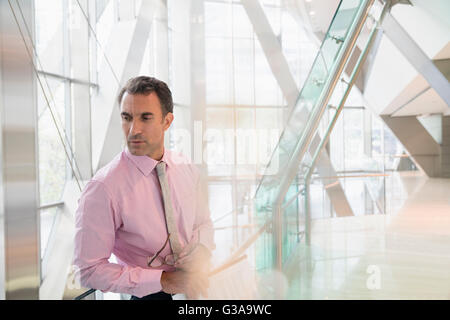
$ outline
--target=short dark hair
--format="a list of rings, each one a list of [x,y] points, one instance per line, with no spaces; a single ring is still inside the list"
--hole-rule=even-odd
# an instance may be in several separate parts
[[[153,77],[143,76],[140,76],[129,79],[125,85],[121,90],[118,96],[118,102],[120,107],[123,97],[125,93],[132,94],[140,94],[147,95],[153,92],[157,93],[162,109],[162,113],[164,117],[168,112],[173,113],[173,103],[172,96],[171,92],[166,83]]]

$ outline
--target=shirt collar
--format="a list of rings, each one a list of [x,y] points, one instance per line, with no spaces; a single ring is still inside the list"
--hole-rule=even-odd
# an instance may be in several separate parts
[[[169,151],[165,149],[164,152],[162,159],[159,161],[153,159],[145,155],[146,156],[138,156],[131,154],[131,153],[126,146],[124,151],[127,157],[134,163],[141,173],[147,176],[153,171],[158,163],[162,161],[165,162],[167,167],[170,167],[171,163],[170,157],[169,155]]]

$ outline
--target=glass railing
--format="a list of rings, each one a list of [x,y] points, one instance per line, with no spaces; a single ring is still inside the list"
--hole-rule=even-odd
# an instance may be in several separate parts
[[[309,195],[311,220],[318,219],[340,217],[333,208],[331,201],[327,196],[326,189],[333,187],[333,183],[324,183],[325,180],[339,181],[349,202],[355,216],[362,215],[385,214],[385,180],[389,175],[380,163],[373,159],[364,155],[357,156],[360,165],[352,171],[339,172],[333,177],[320,177],[316,171],[311,177],[309,188]]]
[[[265,173],[256,191],[255,200],[256,217],[260,225],[272,219],[272,227],[267,229],[257,245],[258,255],[257,266],[259,270],[275,267],[279,268],[288,261],[296,245],[303,237],[308,238],[308,195],[309,183],[318,154],[329,136],[321,137],[320,142],[313,142],[313,137],[318,134],[320,123],[330,101],[337,101],[342,106],[353,83],[351,78],[356,75],[346,76],[344,71],[357,39],[368,15],[368,9],[373,5],[373,0],[342,0],[330,25],[305,84],[300,93],[296,104],[292,111]],[[340,108],[334,108],[335,114],[327,119],[327,123],[323,124],[328,134],[340,112]],[[340,78],[344,81],[348,79],[347,90],[334,90]],[[368,38],[367,43],[371,42],[375,28],[372,25],[372,32]],[[351,68],[356,72],[361,61]]]
[[[258,209],[261,208],[258,212],[262,212],[271,207],[275,199],[281,179],[283,178],[286,167],[290,161],[292,156],[302,139],[315,113],[318,113],[327,90],[331,86],[331,82],[341,56],[343,46],[346,38],[351,30],[355,29],[354,23],[361,14],[363,4],[368,2],[363,0],[343,0],[339,6],[315,60],[309,75],[299,95],[297,102],[290,115],[289,119],[272,156],[271,161],[268,166],[269,170],[262,179],[256,194]],[[276,172],[273,172],[275,167],[272,162],[277,163]]]

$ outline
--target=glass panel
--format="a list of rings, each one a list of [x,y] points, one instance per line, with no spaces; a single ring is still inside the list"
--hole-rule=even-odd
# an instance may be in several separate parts
[[[209,199],[211,218],[216,229],[214,233],[214,237],[216,246],[215,255],[217,255],[216,259],[217,262],[221,262],[228,258],[230,252],[233,248],[233,233],[230,228],[224,228],[233,225],[233,213],[232,188],[230,184],[226,182],[225,183],[215,182],[209,182]]]
[[[206,122],[208,126],[205,131],[204,136],[204,140],[206,156],[206,160],[208,168],[208,175],[213,176],[228,176],[233,174],[233,165],[235,162],[234,150],[235,146],[234,139],[234,133],[233,108],[208,108],[206,114]]]
[[[372,156],[382,157],[383,153],[383,124],[381,120],[377,117],[373,116],[375,117],[372,117]]]
[[[309,196],[310,206],[311,220],[320,219],[330,218],[335,216],[335,212],[333,209],[327,193],[326,186],[324,186],[323,180],[319,179],[313,179],[310,184],[309,189]]]
[[[258,163],[257,174],[259,175],[263,174],[265,169],[276,146],[280,135],[280,129],[282,126],[282,118],[283,110],[275,107],[276,108],[256,108],[256,118],[255,123],[258,134],[258,158],[257,165]]]
[[[40,241],[41,259],[44,259],[45,253],[46,253],[47,245],[51,235],[55,220],[56,214],[57,214],[59,209],[57,207],[53,207],[53,208],[44,209],[40,211]]]
[[[254,105],[255,95],[254,89],[255,85],[254,80],[255,76],[254,71],[253,55],[254,45],[253,39],[235,39],[233,43],[234,65],[234,86],[235,104],[242,105]]]
[[[265,175],[261,181],[260,187],[261,187],[260,193],[266,193],[276,195],[280,180],[298,141],[302,136],[306,128],[306,124],[318,107],[317,104],[321,96],[326,83],[329,78],[329,71],[333,64],[337,63],[336,58],[342,46],[342,39],[348,32],[361,2],[362,1],[343,1],[344,6],[346,13],[341,13],[339,7],[331,25],[329,31],[318,55],[315,60],[313,67],[301,92],[296,105],[290,117],[271,160],[277,160],[273,158],[277,156],[280,170],[274,175]],[[273,196],[267,196],[262,197],[272,202],[275,200]]]
[[[205,53],[206,75],[206,99],[208,104],[231,104],[233,99],[232,92],[232,64],[231,39],[219,38],[209,38],[205,43]]]
[[[244,8],[241,4],[233,4],[233,9],[232,13],[233,17],[233,36],[236,40],[236,38],[242,38],[253,39],[253,29],[252,25]]]
[[[96,14],[100,15],[97,20],[95,32],[97,51],[97,64],[99,73],[103,68],[103,64],[106,63],[105,54],[109,59],[109,57],[105,50],[112,31],[115,22],[114,1],[109,0],[107,3],[103,3],[100,9],[100,11]],[[96,8],[99,9],[99,7]]]
[[[286,195],[283,207],[282,243],[282,260],[284,264],[292,253],[295,246],[299,241],[301,236],[300,232],[304,230],[304,196],[303,189],[305,184],[301,183],[296,179],[291,185]],[[300,221],[300,217],[302,214],[302,224]]]
[[[311,40],[311,36],[307,34],[297,21],[294,20],[292,13],[287,10],[283,10],[281,23],[282,25],[281,41],[284,55],[287,61],[298,88],[302,87],[311,68],[318,50],[318,46]]]
[[[256,172],[257,156],[257,132],[255,129],[255,110],[252,108],[246,108],[244,109],[236,109],[236,175],[249,175],[254,176]]]
[[[306,132],[309,123],[316,118],[322,107],[319,102],[323,99],[326,89],[331,85],[330,81],[335,74],[335,68],[339,62],[338,58],[343,49],[343,44],[348,36],[350,31],[354,29],[355,22],[362,13],[362,5],[368,2],[363,0],[343,0],[338,8],[310,72],[300,93],[296,105],[293,109],[266,171],[257,190],[255,202],[257,215],[263,220],[272,214],[271,210],[279,194],[281,184],[292,155],[295,151],[297,144],[301,143],[306,134],[313,134]],[[290,251],[290,243],[287,239],[288,235],[283,234],[283,257]],[[307,158],[308,154],[304,153],[303,165],[298,172],[302,177],[306,170],[306,164],[310,162]],[[277,170],[268,175],[268,170],[273,163],[278,163]],[[291,221],[292,212],[287,210],[284,217],[287,222]],[[317,144],[310,150],[310,155],[314,154]],[[291,185],[288,194],[297,190]],[[266,249],[273,252],[274,247]],[[270,246],[275,245],[271,242]]]
[[[344,134],[343,117],[341,115],[337,120],[333,129],[330,136],[330,158],[334,168],[337,171],[344,171],[345,168],[344,161],[345,163],[344,150],[345,139]],[[330,114],[334,114],[335,110],[330,109],[329,112]]]
[[[390,129],[385,126],[384,127],[384,148],[385,162],[385,166],[386,170],[396,170],[395,164],[399,164],[397,162],[399,158],[395,157],[402,154],[403,152],[403,148],[399,142],[395,137],[390,130]]]
[[[192,143],[191,139],[192,139],[191,135],[189,131],[191,125],[190,120],[190,109],[187,107],[174,105],[174,120],[169,130],[169,149],[174,150],[183,154],[189,159],[193,159],[193,156],[191,154]]]
[[[231,6],[227,3],[221,3],[205,2],[204,6],[205,16],[205,37],[230,37],[232,31]]]
[[[366,197],[369,198],[369,201],[372,201],[372,207],[371,205],[372,212],[365,212],[371,214],[382,214],[386,213],[386,176],[381,175],[379,176],[370,176],[364,179],[365,188],[367,192]]]
[[[63,66],[64,56],[63,52],[64,48],[64,28],[63,9],[65,1],[55,0],[35,0],[35,10],[36,14],[35,18],[36,32],[36,49],[38,57],[37,66],[40,69],[47,72],[59,74],[64,74],[64,68]]]
[[[254,80],[255,82],[255,104],[258,105],[267,106],[282,105],[282,95],[276,80],[274,77],[258,39],[255,38],[254,42],[255,50],[255,74],[258,75]]]
[[[258,238],[255,243],[255,261],[256,271],[261,271],[273,268],[273,263],[275,256],[275,248],[273,245],[273,233],[270,227],[266,229]],[[256,217],[256,221],[259,225],[263,225],[266,221],[260,217]]]
[[[363,152],[363,141],[364,137],[363,122],[363,109],[355,110],[345,110],[345,107],[342,113],[345,141],[344,148],[345,166],[345,170],[357,170],[361,169],[361,165],[362,161],[365,156]]]
[[[232,203],[233,205],[232,196],[232,188],[230,184],[226,183],[220,183],[211,182],[209,185],[209,201],[210,205],[211,217],[212,221],[217,221],[214,225],[215,227],[226,226],[232,224],[232,215],[228,213],[233,211]]]
[[[62,195],[65,183],[66,175],[66,157],[63,146],[59,137],[54,121],[41,90],[38,90],[38,132],[39,154],[39,172],[40,194],[40,204],[45,204],[59,201]],[[65,113],[65,83],[61,81],[52,79],[47,79],[52,92],[56,108],[52,107],[55,116],[59,124],[60,129],[64,129]]]

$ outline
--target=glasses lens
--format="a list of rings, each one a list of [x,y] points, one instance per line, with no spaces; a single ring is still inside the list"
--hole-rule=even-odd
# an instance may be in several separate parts
[[[163,264],[159,256],[158,255],[155,259],[155,256],[153,256],[148,259],[149,267],[155,268],[159,267]]]
[[[170,254],[166,256],[165,259],[165,263],[168,265],[174,265],[175,263],[174,255],[172,254]]]

